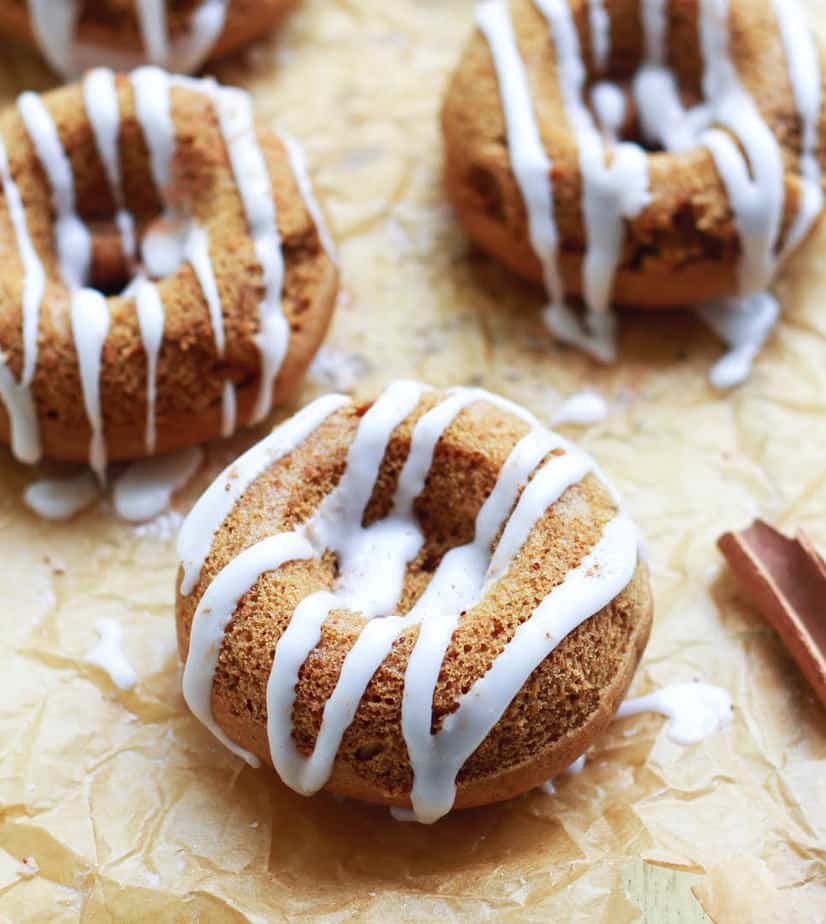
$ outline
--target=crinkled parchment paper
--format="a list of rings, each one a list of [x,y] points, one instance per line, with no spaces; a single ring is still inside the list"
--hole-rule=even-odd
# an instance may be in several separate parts
[[[187,713],[181,695],[172,616],[175,514],[136,530],[100,508],[67,525],[45,524],[23,508],[20,491],[33,475],[0,452],[0,922],[161,922],[513,920],[626,922],[642,919],[627,876],[640,861],[687,871],[705,909],[720,922],[826,920],[826,718],[774,634],[742,600],[715,550],[716,535],[760,513],[786,528],[802,527],[826,547],[826,231],[796,260],[778,286],[785,306],[783,321],[744,388],[721,396],[708,387],[705,373],[721,347],[690,315],[624,315],[620,363],[606,370],[550,342],[539,321],[541,296],[471,249],[447,208],[441,187],[437,115],[442,89],[470,27],[472,0],[307,0],[282,32],[219,68],[220,79],[251,87],[259,111],[302,139],[341,244],[344,290],[325,360],[300,397],[302,402],[335,384],[366,393],[393,376],[415,376],[437,385],[472,382],[503,393],[549,419],[564,397],[584,387],[600,389],[611,402],[607,420],[578,434],[618,483],[648,539],[657,599],[656,626],[634,691],[698,676],[729,689],[737,707],[732,726],[687,750],[669,742],[656,716],[617,723],[595,748],[582,775],[560,779],[556,797],[536,791],[503,806],[457,814],[430,828],[394,822],[385,811],[322,797],[306,800],[230,756]],[[102,617],[124,626],[124,649],[140,680],[133,692],[120,692],[103,671],[85,662]],[[0,83],[6,101],[24,87],[45,88],[52,78],[23,51],[3,56]],[[208,467],[175,506],[182,513],[219,467],[256,437],[250,433],[208,449]]]

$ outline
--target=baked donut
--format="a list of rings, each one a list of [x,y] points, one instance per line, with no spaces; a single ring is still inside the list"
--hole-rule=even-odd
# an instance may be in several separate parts
[[[397,381],[368,406],[334,395],[321,398],[285,423],[223,473],[195,505],[180,533],[177,623],[185,697],[191,710],[221,741],[252,764],[271,763],[286,784],[304,795],[327,790],[367,801],[412,809],[420,821],[433,822],[450,810],[507,799],[546,780],[572,763],[605,727],[623,698],[648,637],[653,611],[646,566],[640,559],[638,533],[591,460],[520,408],[477,388],[435,391],[414,382]]]
[[[551,303],[544,316],[552,332],[607,361],[614,357],[611,304],[656,308],[714,303],[738,295],[753,297],[746,309],[773,313],[766,300],[753,298],[771,283],[780,262],[802,243],[823,211],[822,74],[819,51],[796,0],[486,0],[477,9],[477,26],[447,90],[442,116],[446,148],[446,185],[457,214],[478,244],[528,280],[544,281]],[[568,295],[583,299],[588,311],[584,330],[566,302]]]
[[[297,144],[254,124],[249,96],[242,91],[188,78],[175,78],[149,66],[122,77],[101,69],[89,72],[82,83],[44,94],[23,93],[15,107],[0,114],[0,251],[5,269],[0,291],[0,436],[25,463],[45,457],[90,463],[101,476],[107,460],[131,459],[191,446],[261,419],[296,386],[326,331],[337,289],[337,271]]]
[[[0,6],[0,34],[39,49],[53,69],[67,79],[78,77],[88,68],[107,66],[123,71],[150,63],[180,73],[194,72],[206,63],[228,54],[275,26],[294,4],[294,0],[57,0],[5,0]]]

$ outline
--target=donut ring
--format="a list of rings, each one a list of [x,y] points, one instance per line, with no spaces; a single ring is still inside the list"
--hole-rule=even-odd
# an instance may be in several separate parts
[[[447,91],[441,116],[446,145],[446,187],[459,217],[478,244],[526,279],[545,282],[553,302],[561,305],[566,295],[582,297],[595,316],[605,312],[612,303],[650,308],[692,305],[767,287],[780,261],[802,243],[821,214],[824,149],[820,137],[823,81],[819,53],[796,4],[772,0],[488,0],[477,8],[478,29],[467,46]]]
[[[194,714],[239,756],[273,765],[285,783],[306,796],[322,788],[370,802],[413,808],[418,819],[431,823],[451,809],[497,802],[536,786],[571,764],[607,725],[626,691],[648,637],[653,609],[646,567],[639,558],[637,532],[587,456],[544,428],[526,411],[478,389],[462,388],[441,392],[404,380],[392,384],[369,406],[333,394],[308,406],[222,474],[193,509],[180,534],[177,621],[185,697]]]
[[[242,91],[168,75],[156,68],[144,68],[122,77],[105,70],[90,71],[84,82],[40,96],[24,93],[16,106],[0,114],[0,244],[6,269],[0,288],[0,436],[23,462],[36,462],[41,456],[70,461],[90,461],[101,476],[107,460],[131,459],[194,445],[261,419],[294,389],[326,332],[337,289],[337,271],[297,145],[253,123],[250,100]]]
[[[51,0],[8,0],[0,6],[0,33],[40,51],[53,69],[67,79],[74,79],[91,67],[105,66],[124,71],[147,63],[182,73],[193,73],[206,63],[223,57],[276,26],[294,4],[295,0],[174,0],[61,0],[59,6]]]

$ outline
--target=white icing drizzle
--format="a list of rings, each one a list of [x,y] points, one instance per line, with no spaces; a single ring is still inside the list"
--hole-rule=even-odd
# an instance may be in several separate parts
[[[730,55],[727,19],[729,0],[701,0],[699,28],[704,71],[703,93],[713,110],[713,122],[725,127],[737,138],[745,153],[745,158],[731,136],[714,127],[703,134],[702,141],[711,153],[724,184],[739,228],[741,241],[740,288],[745,295],[758,291],[768,285],[774,275],[777,262],[775,250],[779,234],[784,202],[784,169],[778,141],[761,116],[752,97],[741,84]]]
[[[175,69],[187,73],[199,70],[209,56],[220,37],[224,27],[229,0],[203,0],[192,15],[189,31],[174,42],[172,59],[165,66],[175,65]]]
[[[498,77],[507,130],[511,162],[528,214],[530,236],[534,251],[542,264],[545,283],[551,302],[544,314],[546,324],[559,339],[577,345],[600,361],[609,362],[615,357],[613,318],[609,312],[610,298],[624,235],[624,219],[636,215],[648,202],[647,160],[643,151],[636,145],[623,143],[614,146],[611,164],[606,163],[604,142],[583,99],[586,74],[570,10],[564,0],[535,0],[537,7],[547,19],[556,48],[559,79],[565,110],[578,141],[583,187],[583,212],[589,242],[583,269],[585,298],[589,308],[586,330],[565,302],[565,294],[558,263],[558,231],[555,220],[550,161],[542,143],[533,110],[529,85],[514,35],[507,4],[502,0],[487,0],[477,8],[477,21],[490,47]]]
[[[823,207],[822,173],[818,156],[818,130],[822,99],[820,58],[815,40],[798,0],[772,0],[784,44],[791,82],[802,127],[800,170],[803,185],[801,206],[784,244],[783,257],[787,256],[809,232]]]
[[[137,675],[121,648],[124,634],[122,626],[113,619],[105,618],[97,621],[95,627],[100,638],[98,643],[87,654],[85,660],[105,671],[116,686],[123,690],[131,690],[137,682]]]
[[[173,493],[183,488],[192,478],[203,462],[203,450],[199,447],[192,447],[173,453],[132,463],[114,483],[113,498],[116,511],[120,517],[133,522],[144,522],[157,516],[168,508]]]
[[[74,181],[72,167],[59,136],[56,125],[40,97],[35,93],[27,91],[18,98],[18,108],[50,187],[53,205],[56,214],[55,235],[61,275],[66,285],[72,290],[78,289],[85,284],[91,263],[91,238],[88,230],[76,212]]]
[[[712,366],[709,376],[712,385],[719,389],[728,389],[743,383],[750,374],[754,361],[777,323],[780,313],[780,306],[775,296],[768,292],[762,291],[750,295],[726,299],[700,306],[697,310],[698,315],[730,349],[725,355]]]
[[[256,756],[237,745],[223,731],[213,717],[211,703],[213,681],[221,645],[227,625],[241,599],[265,572],[276,569],[288,561],[307,559],[313,557],[313,548],[307,540],[296,533],[287,533],[270,537],[244,551],[231,562],[207,588],[194,615],[187,658],[182,679],[184,697],[191,711],[226,747],[253,766],[261,764]]]
[[[594,65],[598,71],[604,71],[609,64],[611,52],[611,21],[605,6],[605,0],[588,0],[589,18],[589,28],[591,40],[591,48]]]
[[[150,64],[167,67],[169,59],[169,39],[166,12],[166,0],[136,0],[136,7],[145,53]]]
[[[89,464],[101,482],[105,482],[106,468],[106,450],[103,427],[100,386],[103,347],[110,327],[110,318],[108,306],[103,295],[94,289],[80,288],[72,295],[71,322],[74,341],[79,359],[83,400],[92,433],[89,454]]]
[[[585,338],[582,345],[592,344],[590,352],[601,361],[613,361],[615,354],[613,343],[607,344],[603,334],[610,311],[614,280],[625,234],[624,221],[637,215],[649,203],[647,156],[637,144],[621,143],[614,146],[611,164],[606,164],[606,148],[584,100],[587,73],[580,52],[578,36],[567,0],[534,0],[548,22],[556,49],[558,75],[565,110],[577,142],[583,189],[583,214],[586,226],[587,246],[583,270],[583,289],[588,312],[587,325],[598,339]]]
[[[29,508],[45,519],[56,521],[62,521],[70,519],[93,503],[100,495],[100,484],[91,472],[87,471],[76,476],[62,479],[46,479],[36,481],[27,486],[22,497]]]
[[[601,421],[606,417],[608,409],[607,403],[603,396],[593,391],[585,390],[571,395],[562,405],[555,414],[552,422],[554,426],[566,423],[587,425]]]
[[[104,65],[126,70],[142,62],[142,56],[149,63],[185,72],[197,71],[209,56],[223,31],[229,0],[203,0],[192,13],[188,28],[182,35],[173,38],[169,33],[165,0],[135,0],[144,54],[117,51],[110,48],[84,44],[77,39],[76,33],[81,7],[79,0],[28,0],[29,13],[34,34],[42,52],[53,69],[68,79],[78,75],[87,68]]]
[[[19,189],[11,174],[5,144],[0,136],[0,176],[2,180],[3,191],[24,272],[22,306],[23,351],[24,357],[20,385],[25,389],[31,385],[37,365],[38,347],[37,342],[41,305],[45,287],[45,274],[42,263],[34,247],[29,233],[23,204]]]
[[[223,358],[225,351],[225,335],[222,308],[209,250],[209,240],[207,232],[201,226],[193,225],[190,229],[185,248],[186,258],[192,267],[198,280],[208,306],[216,349],[219,357]]]
[[[120,109],[114,73],[107,69],[99,68],[88,72],[83,83],[85,107],[116,207],[116,224],[120,232],[124,256],[129,260],[135,256],[135,238],[133,217],[124,206],[124,200],[119,155]]]
[[[773,0],[802,126],[800,169],[802,184],[801,205],[780,255],[778,249],[785,194],[784,166],[779,144],[738,75],[729,50],[728,0],[700,1],[698,30],[703,61],[703,101],[691,109],[683,107],[674,73],[667,67],[667,0],[641,0],[640,9],[644,35],[644,59],[633,80],[633,90],[643,134],[669,151],[679,151],[700,145],[709,149],[727,193],[741,239],[740,290],[744,298],[761,293],[774,277],[778,264],[806,235],[824,206],[818,153],[818,127],[821,103],[821,76],[817,50],[799,3]],[[477,9],[477,22],[489,45],[497,72],[513,171],[527,209],[531,244],[540,261],[551,303],[544,312],[545,323],[559,339],[574,344],[604,362],[614,358],[614,320],[608,312],[624,234],[624,220],[635,217],[648,201],[647,158],[640,146],[616,141],[625,112],[621,89],[605,80],[595,85],[591,96],[602,132],[601,136],[582,97],[587,75],[567,0],[534,0],[535,6],[547,18],[555,45],[560,93],[578,146],[583,192],[582,209],[589,241],[583,269],[583,289],[588,312],[585,326],[565,302],[557,261],[558,242],[549,159],[541,143],[524,66],[515,39],[506,0],[486,0]],[[603,70],[610,57],[610,24],[602,0],[589,0],[588,10],[595,69]],[[745,298],[740,309],[766,305],[766,301]],[[741,355],[749,351],[755,340],[754,335],[739,344]],[[761,332],[766,311],[751,326]],[[611,163],[606,164],[606,141],[612,150]]]
[[[106,454],[100,398],[100,374],[103,346],[108,332],[110,320],[106,300],[100,292],[84,287],[91,265],[91,235],[76,212],[73,171],[52,118],[39,96],[27,91],[18,99],[18,108],[51,188],[56,217],[55,228],[56,244],[62,279],[70,291],[71,324],[78,360],[85,409],[92,433],[89,454],[90,465],[101,480],[105,480]]]
[[[162,202],[166,203],[170,180],[170,165],[175,146],[175,128],[171,113],[170,76],[159,68],[146,66],[133,71],[131,77],[135,98],[136,113],[149,150],[151,174]]]
[[[147,359],[147,415],[145,437],[146,452],[151,456],[155,452],[157,440],[156,406],[157,394],[157,369],[163,338],[165,319],[163,306],[156,285],[144,278],[140,278],[137,282],[135,293],[135,301],[141,340]]]
[[[198,582],[216,531],[252,482],[267,468],[302,444],[332,413],[348,404],[350,399],[340,395],[326,395],[312,403],[278,427],[266,438],[254,446],[222,472],[191,510],[179,534],[177,551],[183,570],[180,592],[185,595],[190,594]]]
[[[591,93],[592,106],[596,114],[599,125],[609,143],[616,144],[624,121],[627,107],[625,95],[617,85],[609,81],[600,81],[593,86]]]
[[[618,710],[616,718],[623,718],[649,712],[657,712],[670,720],[666,728],[666,735],[676,743],[683,745],[696,744],[730,723],[732,716],[732,702],[727,690],[701,682],[689,682],[669,685],[647,695],[625,701]]]
[[[280,131],[279,136],[287,151],[293,174],[306,207],[316,227],[321,244],[328,256],[333,262],[337,262],[337,255],[335,245],[328,230],[322,213],[315,196],[312,183],[307,170],[305,157],[302,148],[294,138],[286,132]]]
[[[232,88],[221,88],[214,98],[221,128],[253,241],[257,259],[261,267],[264,296],[260,304],[260,328],[256,338],[261,360],[261,382],[258,398],[253,409],[251,423],[257,423],[267,417],[272,407],[274,384],[288,347],[289,326],[282,310],[281,301],[284,276],[284,260],[277,223],[276,208],[266,163],[257,140],[250,99],[246,92]]]
[[[23,366],[18,384],[0,353],[0,396],[10,420],[12,452],[19,461],[32,464],[39,460],[41,451],[36,412],[30,388],[37,362],[40,308],[45,288],[45,271],[29,235],[23,204],[18,187],[11,174],[4,142],[0,136],[0,174],[4,197],[14,232],[19,254],[23,267],[22,318],[23,344]]]
[[[222,405],[221,436],[225,438],[232,436],[236,429],[237,423],[237,399],[235,385],[229,381],[225,381],[222,390]]]
[[[209,240],[206,230],[194,224],[190,230],[185,250],[185,254],[197,277],[209,309],[216,349],[219,357],[223,359],[225,355],[225,338],[223,316],[220,297],[209,252]],[[222,388],[222,411],[221,434],[226,439],[235,432],[237,418],[237,407],[235,385],[226,379]]]
[[[476,21],[489,46],[498,78],[506,125],[511,163],[527,212],[530,238],[533,249],[542,266],[546,290],[554,306],[562,304],[565,296],[563,283],[557,262],[558,240],[551,172],[552,166],[544,147],[533,112],[530,88],[517,45],[506,0],[487,0],[476,8]]]
[[[74,74],[76,70],[73,42],[73,38],[80,9],[78,0],[63,0],[57,3],[52,0],[28,0],[29,13],[35,38],[48,62],[55,71],[67,77]]]
[[[36,410],[30,389],[19,385],[7,364],[4,356],[0,353],[0,396],[10,421],[12,452],[17,459],[25,463],[34,464],[41,458],[41,452]]]
[[[595,469],[591,460],[522,412],[533,428],[513,449],[477,518],[474,540],[447,552],[415,606],[404,616],[395,615],[407,566],[420,551],[424,539],[413,511],[414,501],[424,488],[439,439],[465,407],[482,399],[511,410],[511,404],[477,389],[455,389],[417,420],[389,514],[365,528],[361,523],[393,431],[414,411],[426,389],[413,382],[392,383],[360,420],[340,481],[309,520],[292,531],[263,539],[230,562],[208,585],[192,620],[190,651],[184,671],[186,699],[193,712],[237,754],[252,759],[218,728],[211,711],[212,686],[223,634],[239,603],[261,577],[291,560],[319,557],[328,549],[338,556],[338,576],[332,590],[314,593],[302,599],[277,644],[267,687],[267,728],[272,762],[285,783],[304,795],[317,791],[328,780],[338,748],[371,679],[403,631],[418,626],[418,636],[406,670],[401,725],[414,773],[412,800],[417,819],[432,822],[451,809],[455,795],[455,778],[463,763],[489,733],[532,671],[569,632],[612,600],[630,581],[637,563],[637,531],[623,513],[617,513],[594,548],[541,603],[468,696],[460,697],[458,710],[435,736],[430,733],[432,700],[442,661],[462,613],[473,608],[507,572],[537,522],[565,491]],[[361,612],[367,622],[343,663],[337,684],[327,702],[312,755],[304,757],[292,739],[292,713],[299,670],[319,641],[323,624],[332,610]],[[255,447],[253,460],[240,459],[237,485],[226,472],[205,494],[182,531],[179,547],[184,570],[183,593],[194,587],[216,529],[253,478],[300,441],[299,433],[312,430],[327,413],[315,403],[312,416],[275,440],[278,449]]]

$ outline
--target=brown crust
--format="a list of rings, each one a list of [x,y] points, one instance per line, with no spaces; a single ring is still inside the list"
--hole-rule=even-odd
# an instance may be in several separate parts
[[[659,152],[648,154],[652,202],[635,219],[626,221],[626,236],[613,298],[619,304],[656,308],[695,304],[736,293],[740,241],[725,191],[709,151],[698,149],[679,154]],[[445,176],[447,191],[461,221],[478,244],[523,277],[541,283],[541,268],[530,244],[525,207],[510,164],[498,84],[490,51],[478,29],[470,40],[449,85],[441,116],[446,148]],[[581,207],[581,184],[576,145],[561,102],[549,29],[531,0],[510,0],[515,34],[534,94],[535,110],[542,139],[552,161],[556,216],[560,235],[560,267],[568,293],[581,296],[585,235]],[[786,166],[784,231],[797,211],[800,195],[799,169],[800,129],[783,49],[770,0],[730,0],[730,22],[733,56],[742,79],[781,146]],[[697,0],[672,0],[668,5],[669,65],[677,72],[688,103],[696,101],[701,64],[697,36]],[[625,86],[642,58],[639,0],[606,0],[612,24],[612,55],[607,76]],[[592,71],[587,0],[569,0],[591,81],[606,77]],[[627,133],[635,134],[632,104]],[[821,146],[820,161],[826,165],[826,150]]]
[[[218,356],[206,300],[189,263],[158,284],[165,311],[164,339],[158,364],[157,451],[162,452],[200,443],[221,433],[221,384],[229,378],[238,388],[238,424],[248,423],[258,392],[260,356],[255,342],[263,284],[248,227],[213,107],[203,94],[176,86],[172,91],[172,110],[176,131],[172,197],[182,201],[209,234],[210,251],[222,305],[226,342],[225,357]],[[67,290],[59,279],[53,239],[53,214],[48,183],[16,107],[0,113],[0,132],[6,143],[11,171],[25,204],[28,229],[49,278],[41,310],[38,344],[39,360],[33,388],[44,453],[49,457],[78,462],[87,460],[90,432],[83,405],[77,357],[70,328]],[[337,270],[325,251],[294,177],[283,144],[268,128],[256,127],[273,188],[286,263],[282,307],[292,329],[288,353],[275,383],[274,400],[280,403],[294,390],[325,334],[337,294]],[[103,352],[101,388],[105,435],[110,459],[137,458],[145,453],[147,368],[133,298],[112,297],[108,300],[112,322]],[[81,87],[75,85],[43,95],[43,101],[55,120],[74,170],[79,213],[94,230],[94,277],[103,280],[124,273],[121,249],[111,223],[115,208],[85,111]],[[121,112],[120,152],[126,202],[139,232],[159,214],[160,202],[151,178],[146,147],[136,116],[131,82],[125,77],[116,78]],[[16,376],[22,365],[22,266],[5,199],[0,195],[0,253],[6,271],[0,284],[0,343]],[[0,406],[0,439],[8,443],[10,422]]]
[[[85,0],[77,28],[77,40],[88,46],[97,46],[104,50],[99,64],[113,63],[106,60],[105,52],[118,53],[138,53],[143,49],[135,0]],[[222,32],[211,50],[207,61],[212,62],[228,55],[270,30],[278,26],[286,15],[296,4],[297,0],[230,0]],[[39,51],[39,46],[32,29],[27,0],[9,0],[0,5],[0,33]],[[168,4],[168,27],[172,40],[187,31],[193,10],[197,7],[199,0],[176,0],[175,4]]]
[[[653,604],[646,569],[641,563],[629,586],[604,609],[579,626],[534,670],[497,725],[460,771],[456,807],[468,807],[508,798],[544,781],[571,763],[607,725],[629,684],[649,635]],[[487,668],[539,602],[591,549],[616,508],[601,482],[590,476],[564,493],[533,529],[507,576],[461,618],[451,640],[434,695],[432,719],[435,729],[455,707],[456,700]],[[439,441],[426,487],[414,507],[425,538],[424,548],[409,568],[399,610],[410,609],[447,549],[471,540],[476,516],[511,449],[527,430],[521,419],[481,401],[465,408]],[[340,478],[348,448],[364,408],[349,406],[333,414],[305,443],[255,481],[219,529],[194,593],[176,600],[179,651],[185,659],[192,619],[200,598],[215,575],[238,554],[261,539],[304,522]],[[230,623],[220,652],[212,699],[214,717],[231,738],[269,763],[266,729],[266,685],[276,644],[298,602],[312,592],[332,586],[334,561],[294,562],[261,578],[241,602]],[[327,789],[364,800],[397,806],[408,806],[412,777],[401,729],[401,701],[404,673],[418,630],[404,630],[371,681],[342,740]],[[337,680],[342,662],[364,624],[360,614],[336,610],[325,625],[320,642],[300,672],[293,715],[295,740],[302,753],[310,753],[319,729],[323,708]],[[387,512],[416,419],[444,395],[428,393],[411,416],[393,434],[365,520],[367,524]]]

